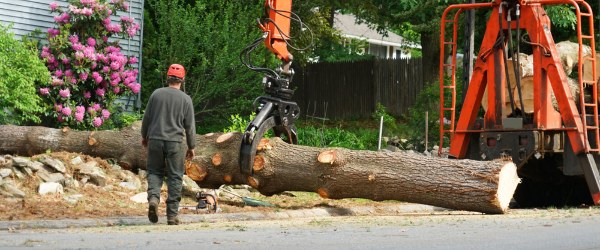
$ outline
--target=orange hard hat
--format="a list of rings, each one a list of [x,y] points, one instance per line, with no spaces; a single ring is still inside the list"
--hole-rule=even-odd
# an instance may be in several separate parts
[[[178,64],[172,64],[171,66],[170,64],[167,74],[167,76],[172,76],[177,77],[183,79],[185,76],[185,69],[182,65]]]

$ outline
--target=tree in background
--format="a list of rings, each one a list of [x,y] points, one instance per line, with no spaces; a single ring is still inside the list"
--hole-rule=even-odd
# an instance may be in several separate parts
[[[139,24],[135,23],[132,18],[125,16],[120,17],[120,22],[113,22],[110,17],[120,11],[128,11],[128,4],[123,0],[80,0],[76,1],[72,0],[66,9],[60,8],[56,2],[50,3],[50,11],[57,14],[54,18],[57,28],[49,28],[47,36],[49,44],[42,48],[41,57],[51,72],[52,78],[49,83],[42,83],[39,87],[39,92],[46,104],[46,116],[52,118],[46,125],[68,126],[81,129],[107,127],[115,105],[114,100],[123,95],[137,94],[141,87],[137,80],[138,70],[131,66],[137,62],[137,58],[124,56],[121,52],[118,41],[110,42],[109,38],[113,36],[133,37],[139,29]]]
[[[262,75],[249,70],[240,62],[240,52],[263,33],[258,27],[257,19],[262,17],[264,12],[264,1],[234,1],[218,0],[208,1],[176,0],[150,0],[145,3],[143,70],[143,80],[142,103],[146,103],[147,99],[154,89],[164,86],[167,67],[173,63],[183,64],[187,71],[186,82],[184,89],[193,99],[200,131],[220,130],[231,114],[249,115],[253,110],[251,105],[255,98],[262,94]],[[292,37],[290,49],[294,57],[294,64],[302,65],[308,61],[316,59],[325,60],[345,60],[353,56],[342,46],[341,37],[331,26],[327,18],[330,9],[327,1],[295,1],[293,9],[314,34],[307,30],[303,30],[298,22],[292,21]],[[253,64],[274,68],[280,63],[264,46],[259,46],[253,54]],[[301,51],[294,48],[307,48]]]
[[[35,83],[47,83],[50,79],[50,75],[47,69],[37,55],[37,49],[34,45],[27,42],[20,42],[14,39],[14,34],[8,32],[9,28],[0,24],[0,124],[7,124],[24,125],[28,122],[40,122],[38,116],[43,110],[40,105],[40,99],[37,95]]]

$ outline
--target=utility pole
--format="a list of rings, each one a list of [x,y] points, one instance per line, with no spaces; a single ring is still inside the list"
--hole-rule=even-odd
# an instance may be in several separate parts
[[[464,102],[466,91],[469,85],[472,76],[474,53],[474,31],[475,13],[475,9],[465,11],[466,22],[466,26],[464,34],[465,39],[463,47],[463,53],[464,51],[463,60],[463,79],[462,88],[461,103]],[[475,3],[475,0],[470,0],[470,3]]]

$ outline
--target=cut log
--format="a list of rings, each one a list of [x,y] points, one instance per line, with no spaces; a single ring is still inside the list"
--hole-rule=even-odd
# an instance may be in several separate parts
[[[525,113],[533,114],[534,110],[533,73],[533,55],[528,55],[521,53],[519,56],[519,63],[521,75],[521,90]],[[578,64],[578,52],[579,44],[567,41],[556,43],[557,50],[560,56],[561,63],[564,71],[567,76],[571,75],[573,70],[577,70]],[[503,117],[507,117],[512,112],[508,91],[511,91],[515,100],[515,108],[520,108],[520,101],[516,84],[516,79],[511,58],[508,62],[509,75],[509,79],[512,88],[508,90],[508,84],[505,89],[506,101],[502,108],[502,113]],[[568,77],[571,93],[575,101],[579,102],[579,86],[578,81]],[[591,66],[584,63],[584,74],[584,78],[591,78],[589,74]],[[482,99],[482,108],[487,111],[487,88]],[[591,48],[584,45],[583,50],[585,56],[591,55]],[[558,112],[558,105],[553,93],[551,99],[554,107]],[[585,69],[588,66],[588,70]]]
[[[514,163],[507,161],[479,161],[436,158],[408,152],[387,152],[361,151],[338,148],[318,148],[288,144],[277,138],[262,141],[254,166],[255,176],[248,176],[241,173],[238,161],[241,138],[239,133],[218,134],[196,135],[197,156],[186,164],[186,173],[202,187],[216,188],[224,184],[249,184],[263,194],[271,195],[287,191],[298,191],[317,192],[320,196],[333,199],[352,198],[363,198],[375,200],[397,200],[455,209],[492,213],[503,213],[507,211],[509,203],[519,181]],[[139,125],[120,131],[97,131],[93,133],[96,143],[92,145],[88,143],[91,133],[87,131],[73,131],[63,132],[58,129],[38,127],[0,126],[0,152],[24,155],[40,154],[47,150],[76,152],[104,158],[113,158],[131,168],[144,168],[146,155],[141,143]]]

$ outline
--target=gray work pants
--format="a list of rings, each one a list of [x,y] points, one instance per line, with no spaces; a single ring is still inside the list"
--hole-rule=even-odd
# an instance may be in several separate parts
[[[160,200],[160,193],[165,175],[168,189],[168,197],[166,201],[167,207],[167,216],[176,216],[178,213],[179,203],[181,199],[182,187],[182,180],[184,172],[184,164],[185,154],[183,150],[183,143],[171,141],[155,140],[150,139],[148,143],[147,172],[148,190],[148,201],[152,198],[156,198]]]

